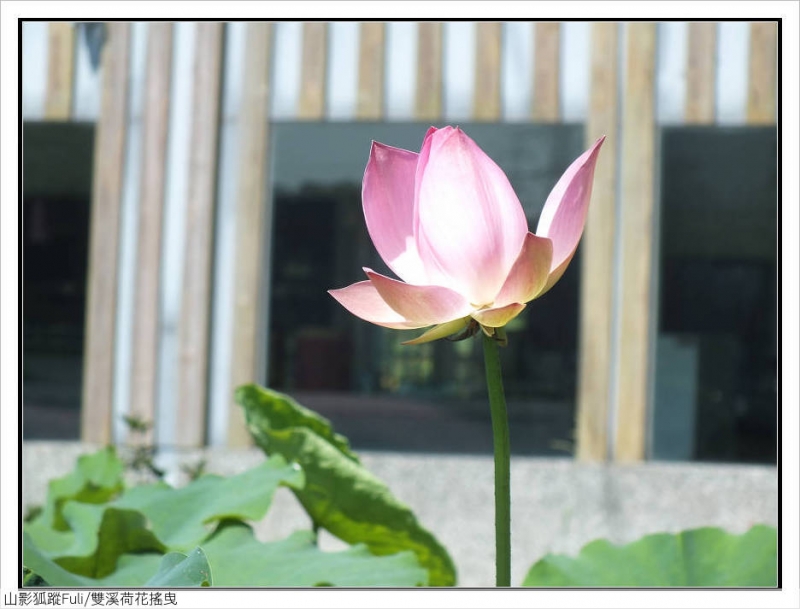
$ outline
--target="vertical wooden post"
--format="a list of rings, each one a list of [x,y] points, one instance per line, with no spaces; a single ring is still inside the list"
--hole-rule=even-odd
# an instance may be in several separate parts
[[[73,83],[74,49],[74,28],[72,23],[66,22],[51,22],[48,28],[48,70],[45,112],[45,119],[66,121],[70,119]]]
[[[327,23],[321,22],[308,22],[303,24],[302,59],[301,85],[299,105],[299,119],[320,120],[324,118],[325,106],[325,92],[327,48]]]
[[[176,442],[178,446],[190,447],[202,445],[205,438],[210,312],[215,184],[216,184],[223,29],[223,24],[218,22],[198,23],[195,46],[194,84],[186,223],[186,233],[182,302],[179,335],[179,388],[176,406],[177,411]]]
[[[654,161],[655,123],[654,119],[656,27],[654,23],[628,23],[627,64],[624,88],[625,94],[622,118],[621,197],[622,213],[622,257],[618,383],[619,393],[615,450],[615,460],[626,462],[639,461],[645,457],[645,450],[650,362],[652,298],[651,274],[652,270],[655,202],[654,183]]]
[[[235,296],[234,301],[233,362],[231,374],[231,396],[238,385],[256,381],[259,377],[258,341],[261,318],[264,314],[261,297],[261,288],[266,274],[264,250],[266,236],[264,232],[265,219],[271,216],[268,161],[269,143],[269,98],[271,39],[271,24],[255,22],[248,24],[244,72],[244,87],[240,117],[239,187],[236,214]],[[228,426],[228,445],[233,446],[247,446],[250,442],[241,408],[232,403]]]
[[[715,78],[716,56],[716,36],[717,24],[713,22],[693,22],[688,24],[687,82],[685,109],[685,122],[692,124],[710,124],[714,122],[715,110]]]
[[[611,358],[613,303],[613,283],[616,206],[618,99],[618,22],[599,22],[592,24],[590,92],[589,111],[586,132],[586,147],[591,146],[601,135],[606,137],[595,172],[592,196],[582,243],[581,264],[579,370],[577,408],[576,457],[584,461],[603,461],[607,459],[610,382],[613,369]]]
[[[476,120],[496,121],[501,119],[501,89],[500,78],[501,74],[502,30],[502,24],[498,22],[479,22],[477,26],[476,65],[473,116]]]
[[[154,22],[149,25],[148,35],[145,94],[143,116],[143,134],[137,250],[131,395],[131,413],[145,421],[154,422],[156,415],[155,406],[158,377],[159,291],[161,260],[161,246],[166,176],[166,160],[173,36],[173,25],[168,22]],[[147,444],[152,443],[153,434],[151,430],[140,439]]]
[[[533,94],[532,119],[538,122],[556,122],[560,120],[560,102],[559,85],[560,63],[559,59],[560,33],[560,22],[539,22],[535,24]]]
[[[356,118],[363,120],[377,120],[383,117],[384,82],[385,34],[385,24],[381,22],[365,22],[360,25],[359,73]]]
[[[442,22],[419,22],[418,27],[418,41],[417,76],[415,102],[415,117],[421,121],[436,121],[440,119],[442,114],[442,79],[443,75],[442,64]]]
[[[111,438],[114,344],[116,318],[120,208],[121,204],[128,101],[128,79],[130,44],[130,24],[122,22],[108,23],[108,39],[102,55],[102,106],[96,126],[87,287],[86,321],[81,420],[81,440],[90,443],[109,443]]]
[[[777,40],[777,22],[755,22],[750,24],[749,80],[748,85],[747,120],[748,124],[774,124],[776,120],[776,112]]]

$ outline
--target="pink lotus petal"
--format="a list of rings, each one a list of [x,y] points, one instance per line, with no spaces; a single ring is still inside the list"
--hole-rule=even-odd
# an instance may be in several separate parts
[[[517,257],[528,229],[525,214],[505,174],[462,130],[446,127],[429,133],[423,146],[416,175],[417,205],[419,215],[418,246],[430,282],[450,287],[466,297],[476,306],[491,303],[499,291]]]
[[[574,255],[575,249],[559,266],[551,270],[546,283],[538,295],[540,297],[549,291],[560,279],[568,267]]]
[[[494,307],[502,307],[511,303],[526,303],[538,296],[547,282],[551,263],[553,249],[552,240],[527,233],[522,249],[494,303]]]
[[[474,312],[471,316],[483,326],[493,328],[505,326],[508,322],[514,318],[525,308],[526,304],[517,303],[513,303],[503,307],[484,309],[480,311]]]
[[[371,281],[362,281],[341,289],[337,289],[328,291],[338,302],[354,315],[374,324],[395,329],[416,329],[430,324],[423,323],[419,324],[407,320],[388,305],[380,296]]]
[[[415,176],[415,202],[418,202],[419,198],[419,192],[423,174],[428,162],[433,142],[433,135],[439,130],[435,127],[431,126],[427,131],[423,139],[423,141],[418,158]],[[452,127],[445,127],[442,131],[452,130]]]
[[[548,197],[539,220],[536,232],[537,236],[550,238],[553,242],[553,256],[551,264],[551,274],[559,270],[558,277],[562,274],[576,249],[584,228],[592,189],[594,171],[599,151],[605,137],[601,137],[594,145],[571,164],[559,180]],[[549,285],[556,282],[550,280]]]
[[[418,252],[429,252],[431,248],[424,235],[420,232],[419,211],[419,194],[425,169],[429,160],[432,146],[434,142],[433,135],[439,130],[431,125],[425,134],[418,158],[415,176],[414,209],[414,234]],[[430,283],[436,283],[445,284],[452,283],[446,273],[441,267],[433,256],[427,255],[424,259],[420,256]],[[442,131],[452,130],[452,127],[447,126]],[[437,142],[441,142],[441,138],[437,138]]]
[[[405,319],[424,326],[443,323],[464,317],[470,313],[472,308],[466,300],[459,294],[445,287],[437,286],[416,286],[392,279],[365,268],[364,270],[383,300]]]
[[[383,260],[399,277],[411,283],[426,284],[426,275],[417,250],[415,235],[415,195],[414,184],[418,155],[413,152],[373,142],[362,185],[362,204],[368,231],[373,243]]]
[[[463,318],[435,326],[414,339],[402,342],[403,345],[415,345],[429,342],[450,336],[464,329],[467,325],[467,318]]]

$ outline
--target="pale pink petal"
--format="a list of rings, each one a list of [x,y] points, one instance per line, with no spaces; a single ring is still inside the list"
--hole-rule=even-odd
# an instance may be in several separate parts
[[[537,236],[550,238],[553,243],[553,256],[551,264],[551,275],[558,271],[560,277],[576,249],[584,228],[592,189],[594,171],[599,151],[605,137],[601,137],[594,145],[571,164],[559,180],[548,197],[539,220],[536,232]]]
[[[415,235],[415,177],[418,155],[413,152],[373,142],[362,185],[362,204],[368,232],[380,256],[399,277],[411,283],[426,284],[425,272],[417,250]]]
[[[553,249],[552,242],[548,239],[527,233],[522,249],[494,303],[494,307],[502,307],[511,303],[525,303],[537,297],[544,287],[549,275]]]
[[[440,324],[464,317],[470,313],[472,308],[464,297],[450,289],[439,286],[417,286],[404,283],[376,273],[370,269],[363,269],[383,300],[405,319],[424,325]]]
[[[431,324],[410,322],[389,306],[380,296],[370,281],[362,281],[341,289],[337,289],[328,291],[341,305],[354,315],[374,324],[395,329],[415,329]]]
[[[538,295],[540,297],[549,291],[560,279],[568,267],[574,255],[575,251],[557,267],[551,270],[546,283]]]
[[[423,143],[419,152],[415,176],[415,191],[414,193],[415,205],[418,205],[420,188],[424,171],[430,157],[431,147],[434,144],[433,135],[440,130],[435,127],[431,126],[427,131],[423,139]],[[445,127],[442,131],[452,130],[452,127]],[[440,140],[437,137],[437,142]]]
[[[526,304],[517,303],[513,303],[502,307],[485,309],[472,313],[472,318],[479,322],[483,326],[494,328],[505,326],[508,322],[514,318],[525,308]]]
[[[421,335],[411,340],[402,342],[403,345],[415,345],[429,342],[450,336],[464,329],[467,325],[467,318],[459,319],[432,327]]]
[[[428,162],[434,141],[433,136],[439,129],[431,125],[425,134],[418,158],[415,177],[415,197],[414,208],[415,220],[414,229],[415,239],[429,283],[445,285],[454,284],[453,280],[441,266],[436,258],[428,254],[423,257],[422,252],[430,252],[431,248],[424,233],[420,230],[419,213],[419,194],[423,175]],[[441,130],[447,134],[452,131],[453,127],[447,126]],[[436,138],[437,149],[443,138]]]
[[[525,214],[514,191],[502,170],[461,129],[449,127],[430,132],[423,146],[416,175],[419,221],[417,237],[419,250],[430,282],[448,286],[465,296],[475,305],[484,305],[492,302],[502,286],[519,252],[528,229]]]

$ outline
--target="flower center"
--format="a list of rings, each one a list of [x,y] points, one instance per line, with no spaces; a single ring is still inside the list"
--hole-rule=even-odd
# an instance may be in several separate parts
[[[471,303],[469,304],[477,310],[482,310],[490,308],[494,305],[494,302],[493,302],[486,304],[481,305],[469,302]]]

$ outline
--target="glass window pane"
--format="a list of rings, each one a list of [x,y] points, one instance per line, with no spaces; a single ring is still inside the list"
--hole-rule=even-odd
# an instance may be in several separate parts
[[[656,458],[759,462],[774,462],[776,457],[777,340],[776,331],[777,247],[777,215],[776,133],[774,128],[719,128],[684,127],[664,129],[662,139],[661,282],[653,431],[653,454]]]
[[[23,127],[23,206],[22,210],[23,272],[23,439],[77,439],[79,435],[86,283],[89,235],[89,221],[94,125],[50,122],[46,123],[25,123]]]

